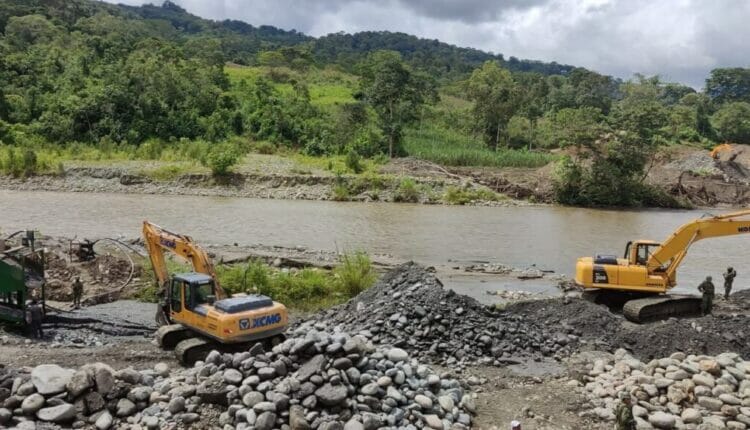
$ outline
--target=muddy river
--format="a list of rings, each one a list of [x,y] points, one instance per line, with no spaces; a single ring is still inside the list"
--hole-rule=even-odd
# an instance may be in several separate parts
[[[560,273],[571,274],[577,257],[598,253],[621,255],[628,240],[642,238],[662,240],[682,223],[701,216],[704,211],[629,210],[596,210],[548,207],[510,207],[498,208],[437,206],[381,203],[377,204],[184,196],[66,193],[56,192],[19,192],[0,190],[0,225],[6,233],[25,228],[36,228],[46,234],[85,237],[139,236],[141,220],[147,219],[174,231],[190,234],[200,242],[298,246],[326,250],[363,250],[436,265],[458,265],[471,262],[496,262],[518,267],[535,266]],[[750,251],[747,236],[704,240],[694,244],[678,273],[679,290],[691,291],[705,275],[719,277],[727,265],[733,265],[739,274],[735,284],[739,289],[750,285]]]

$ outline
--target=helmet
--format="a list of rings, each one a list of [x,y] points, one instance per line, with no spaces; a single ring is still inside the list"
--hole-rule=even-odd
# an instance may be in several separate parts
[[[520,429],[521,425],[519,421],[515,420],[514,420],[510,423],[511,427],[511,430],[513,430]]]
[[[729,266],[727,269],[728,273],[729,272],[733,271],[733,267]]]
[[[711,276],[707,276],[706,279],[706,281],[710,281],[708,282],[712,281],[712,277]]]

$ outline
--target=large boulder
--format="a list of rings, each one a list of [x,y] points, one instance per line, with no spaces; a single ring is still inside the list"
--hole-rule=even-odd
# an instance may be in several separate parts
[[[257,418],[255,425],[255,430],[272,430],[274,427],[276,419],[276,414],[272,412],[262,412]]]
[[[670,414],[658,411],[649,416],[649,423],[658,429],[674,429],[676,422],[676,417]]]
[[[40,409],[44,406],[45,399],[41,394],[35,393],[25,398],[21,404],[21,408],[25,416],[26,415],[33,415]]]
[[[79,396],[92,387],[94,383],[93,378],[90,373],[82,369],[75,372],[69,382],[67,383],[66,388],[71,395],[74,398]]]
[[[62,368],[56,365],[39,365],[32,370],[31,375],[31,381],[39,394],[46,396],[53,395],[65,392],[66,386],[71,380],[74,373],[72,370]]]
[[[40,409],[36,414],[38,419],[44,421],[57,423],[70,422],[76,415],[76,410],[74,406],[70,404],[64,403],[59,405]]]
[[[97,419],[95,422],[95,427],[99,430],[108,430],[112,426],[113,422],[113,417],[108,411],[104,411]]]
[[[335,406],[343,402],[347,397],[347,389],[342,385],[332,385],[327,383],[315,391],[315,394],[318,400],[325,406]]]
[[[327,361],[325,356],[321,354],[313,357],[304,364],[299,368],[296,374],[296,379],[301,382],[305,382],[312,376],[323,371],[325,367]]]

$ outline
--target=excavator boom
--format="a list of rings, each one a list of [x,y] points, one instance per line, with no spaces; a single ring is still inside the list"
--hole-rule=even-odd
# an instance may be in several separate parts
[[[679,228],[656,249],[650,256],[647,263],[649,274],[661,268],[665,269],[668,276],[672,277],[687,253],[691,245],[699,240],[750,233],[750,214],[750,210],[745,210],[707,218],[701,218],[685,224]]]
[[[153,269],[160,287],[164,288],[170,279],[165,259],[164,252],[168,251],[190,262],[195,272],[205,274],[213,278],[215,287],[215,295],[217,299],[225,298],[226,294],[220,286],[212,263],[207,253],[188,236],[171,232],[147,221],[143,221],[143,235]]]

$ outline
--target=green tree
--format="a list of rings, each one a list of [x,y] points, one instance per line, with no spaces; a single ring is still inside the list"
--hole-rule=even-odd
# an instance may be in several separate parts
[[[705,92],[716,104],[723,104],[729,102],[741,101],[750,102],[750,68],[720,68],[712,70],[706,82]]]
[[[388,142],[389,157],[393,157],[400,149],[403,128],[417,119],[420,106],[436,101],[437,95],[434,82],[425,75],[413,71],[404,64],[399,54],[391,51],[377,51],[369,56],[361,67],[360,93],[363,100],[371,106],[377,115],[379,126]]]
[[[713,124],[720,138],[727,141],[743,144],[750,144],[750,103],[742,102],[733,102],[722,106],[712,117]]]
[[[548,120],[549,137],[552,141],[549,146],[565,147],[574,146],[593,148],[597,139],[598,139],[610,129],[604,122],[605,118],[599,109],[592,107],[584,107],[580,108],[565,108],[558,111],[550,113]]]
[[[474,114],[485,141],[490,148],[496,149],[501,141],[507,141],[506,127],[509,121],[514,114],[518,106],[519,96],[519,90],[509,71],[500,67],[493,61],[488,61],[473,72],[468,82],[467,95],[474,103]]]

